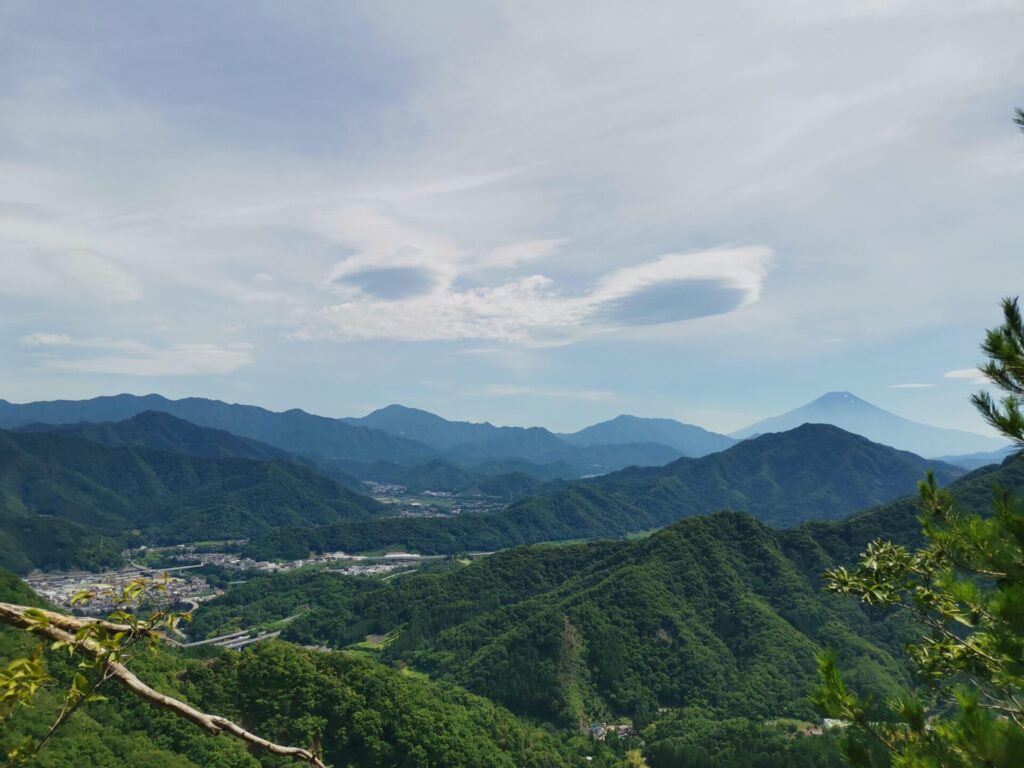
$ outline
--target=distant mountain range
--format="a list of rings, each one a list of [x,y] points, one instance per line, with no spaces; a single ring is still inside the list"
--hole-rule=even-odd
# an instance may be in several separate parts
[[[450,421],[430,412],[396,404],[392,404],[376,410],[363,417],[342,419],[345,423],[376,429],[389,434],[417,441],[440,451],[447,451],[462,445],[492,442],[504,434],[512,434],[527,430],[515,427],[497,427],[487,422],[479,423]]]
[[[651,441],[626,444],[577,446],[563,440],[544,428],[496,427],[492,425],[451,422],[431,413],[394,405],[358,419],[338,419],[316,416],[297,409],[282,412],[200,398],[171,400],[159,395],[136,396],[125,394],[80,401],[57,401],[14,404],[0,399],[0,428],[12,428],[35,424],[61,424],[120,421],[147,411],[165,412],[200,426],[218,429],[258,441],[293,454],[347,463],[347,471],[359,476],[358,466],[350,462],[383,462],[412,466],[440,458],[469,467],[493,461],[520,460],[539,465],[558,463],[570,467],[571,477],[599,474],[633,465],[661,465],[682,456],[680,450]]]
[[[683,456],[698,457],[727,448],[736,442],[733,438],[669,419],[649,418],[621,415],[611,420],[590,426],[575,433],[556,434],[542,428],[498,427],[486,422],[480,423],[450,421],[423,410],[393,404],[375,411],[364,417],[343,419],[350,424],[374,428],[394,435],[416,440],[437,449],[455,454],[469,450],[469,446],[486,446],[489,453],[505,453],[510,449],[522,451],[526,449],[539,452],[564,451],[563,441],[582,448],[602,445],[657,444],[674,449]]]
[[[202,441],[190,445],[178,428],[174,439],[186,440],[182,445],[171,445],[155,423],[144,428],[145,443],[123,421],[147,412],[165,413],[198,426],[230,433],[236,441],[227,447],[223,434],[213,442],[233,457],[276,458],[309,467],[356,491],[366,491],[362,481],[389,482],[416,490],[460,490],[467,487],[518,488],[536,485],[508,479],[487,482],[506,473],[524,473],[537,481],[566,480],[604,474],[631,466],[662,466],[681,457],[699,458],[719,452],[752,435],[791,429],[805,423],[828,423],[883,444],[930,456],[949,456],[951,463],[968,469],[1004,458],[1000,440],[970,433],[935,428],[898,417],[845,392],[830,393],[797,410],[753,425],[731,437],[672,420],[622,415],[573,433],[557,434],[540,427],[499,427],[492,424],[451,421],[429,412],[394,404],[357,418],[326,418],[295,409],[284,412],[199,398],[173,400],[157,395],[120,395],[80,401],[57,401],[15,404],[0,400],[0,427],[44,430],[46,425],[77,425],[68,432],[112,445],[129,444],[198,454]],[[109,424],[122,422],[114,435]],[[244,438],[255,442],[243,447]],[[109,425],[87,427],[84,423]]]
[[[962,469],[883,446],[829,425],[805,425],[785,433],[764,435],[699,459],[680,459],[664,467],[631,468],[588,480],[573,482],[556,491],[528,497],[493,515],[468,515],[426,523],[422,520],[354,521],[315,529],[275,531],[249,545],[252,555],[294,557],[309,551],[343,550],[360,551],[395,545],[430,554],[493,549],[534,542],[580,538],[608,538],[658,528],[682,517],[728,509],[747,512],[771,526],[789,526],[813,519],[838,519],[869,506],[912,492],[927,470],[932,469],[943,484],[965,473]]]
[[[540,427],[498,427],[491,424],[451,421],[423,410],[392,404],[362,417],[343,419],[346,423],[380,430],[394,436],[416,440],[445,454],[446,458],[464,465],[474,466],[482,462],[514,458],[541,465],[560,463],[573,468],[573,475],[598,474],[631,465],[660,465],[689,454],[685,450],[653,438],[651,434],[638,430],[635,439],[584,440],[577,442]]]
[[[1006,446],[1005,440],[964,431],[934,427],[906,419],[871,404],[848,392],[830,392],[808,404],[787,413],[760,421],[732,434],[734,438],[743,439],[767,433],[787,431],[806,423],[822,423],[835,425],[849,432],[861,435],[875,442],[929,457],[996,451]]]
[[[726,449],[735,444],[736,439],[695,426],[664,418],[644,418],[628,415],[620,415],[613,419],[590,426],[574,433],[558,435],[564,440],[578,446],[589,446],[603,444],[658,443],[674,448],[687,457],[697,458]]]
[[[1016,446],[1008,445],[1001,449],[993,451],[938,457],[941,461],[970,470],[993,464],[1000,464],[1009,456],[1020,451]]]
[[[218,429],[202,427],[168,413],[157,411],[145,411],[122,421],[93,423],[55,424],[32,423],[12,430],[21,433],[48,433],[80,438],[110,446],[134,446],[204,458],[240,458],[261,461],[280,461],[299,465],[315,471],[359,493],[365,493],[368,487],[360,480],[343,470],[340,463],[291,453],[267,444]]]
[[[222,430],[259,441],[291,453],[316,455],[327,458],[413,462],[434,458],[436,452],[423,444],[364,427],[351,425],[341,420],[313,415],[297,409],[281,412],[274,412],[254,406],[234,404],[201,398],[170,399],[154,394],[143,396],[123,394],[80,401],[56,401],[14,404],[0,399],[0,428],[10,428],[35,423],[60,424],[121,421],[146,411],[165,412],[198,425]]]

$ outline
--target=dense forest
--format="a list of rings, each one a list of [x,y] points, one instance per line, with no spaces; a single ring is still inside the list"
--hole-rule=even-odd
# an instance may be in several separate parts
[[[933,469],[942,483],[964,474],[962,470],[875,443],[827,425],[806,425],[786,433],[765,435],[700,459],[681,459],[663,467],[627,469],[520,500],[496,516],[467,515],[450,520],[346,521],[327,526],[272,529],[252,541],[247,551],[253,557],[300,557],[310,551],[361,551],[397,546],[428,554],[486,551],[541,541],[615,537],[660,527],[686,515],[706,514],[723,509],[746,511],[770,525],[787,526],[813,519],[837,519],[911,492],[928,467]]]
[[[837,522],[812,522],[787,530],[773,530],[744,513],[689,517],[642,539],[516,548],[474,561],[451,560],[437,565],[438,573],[414,574],[388,584],[312,570],[249,580],[198,611],[192,636],[272,623],[298,613],[284,628],[283,639],[236,652],[163,650],[133,663],[139,673],[159,687],[284,742],[315,745],[334,763],[360,766],[623,765],[626,751],[639,748],[652,768],[783,768],[834,768],[840,764],[833,737],[806,735],[817,716],[806,695],[814,676],[813,651],[826,645],[837,650],[850,685],[883,693],[907,682],[906,671],[896,657],[910,630],[907,624],[820,591],[823,567],[852,560],[879,531],[911,544],[919,534],[915,503],[908,497]],[[87,754],[94,765],[249,766],[276,764],[226,740],[211,737],[114,689],[108,701],[75,718],[40,758],[40,765],[64,768]],[[1002,467],[981,469],[950,486],[964,510],[984,510],[995,482],[1017,493],[1024,489],[1024,462],[1007,461]],[[4,745],[46,726],[46,693],[37,708],[22,714],[3,735]],[[596,742],[583,735],[600,722],[630,722],[633,735]],[[5,658],[27,649],[28,639],[5,630],[0,637]],[[29,601],[19,580],[3,576],[4,597]],[[337,646],[338,652],[303,646]]]
[[[433,482],[491,498],[520,499],[498,514],[467,514],[446,519],[385,519],[386,507],[350,489],[359,485],[342,462],[296,457],[253,440],[193,425],[163,413],[144,413],[121,423],[62,426],[33,425],[17,432],[0,431],[0,565],[22,572],[35,568],[101,567],[116,564],[124,546],[216,539],[250,538],[245,554],[261,559],[300,558],[312,551],[367,551],[395,547],[431,554],[486,551],[543,541],[617,537],[663,526],[680,517],[729,509],[743,510],[772,525],[788,525],[815,518],[834,519],[910,491],[927,466],[934,465],[941,481],[948,481],[962,471],[876,444],[826,425],[808,425],[789,433],[763,436],[701,459],[683,459],[659,468],[632,468],[584,481],[543,483],[507,460],[491,463],[485,476],[436,459],[421,468],[400,468],[420,486]]]
[[[31,567],[63,567],[111,563],[111,546],[119,550],[128,540],[162,543],[251,536],[276,526],[317,523],[326,524],[345,518],[363,518],[383,514],[384,507],[305,467],[288,462],[233,458],[208,458],[135,446],[110,446],[67,435],[0,431],[0,521],[0,553],[6,553],[0,564],[23,572]],[[48,539],[38,535],[44,531],[57,534]]]
[[[726,716],[810,715],[804,693],[813,675],[813,649],[826,645],[839,649],[854,679],[888,691],[905,673],[892,657],[900,652],[907,628],[898,618],[886,618],[821,593],[821,572],[835,563],[851,562],[882,531],[896,540],[915,545],[920,535],[916,499],[909,497],[865,511],[841,522],[815,522],[777,532],[742,514],[728,513],[686,519],[637,541],[534,546],[506,551],[441,574],[409,576],[385,587],[341,581],[330,574],[306,571],[286,579],[259,579],[233,590],[200,611],[195,628],[205,635],[253,622],[270,622],[304,608],[303,616],[288,626],[285,636],[300,642],[344,646],[397,630],[397,638],[382,652],[386,661],[407,663],[496,699],[522,714],[569,726],[595,717],[628,716],[641,722],[660,707],[702,706]],[[1002,467],[981,469],[950,486],[963,510],[985,511],[993,484],[1024,492],[1024,462],[1007,461]]]
[[[164,648],[154,654],[140,653],[132,665],[145,680],[204,709],[235,718],[248,727],[282,741],[319,746],[330,764],[368,766],[531,766],[547,768],[584,764],[564,741],[523,722],[494,704],[454,687],[405,674],[353,653],[326,653],[279,642],[258,645],[241,653],[224,650],[207,659]],[[147,765],[174,768],[257,768],[261,762],[233,740],[208,736],[171,714],[155,708],[116,687],[108,689],[108,702],[95,704],[60,731],[35,764],[52,767]],[[57,699],[44,692],[41,700],[6,724],[0,742],[4,752],[28,732],[37,735],[48,726]],[[0,571],[0,599],[29,604],[40,603],[12,574]],[[6,629],[0,630],[0,657],[7,658],[26,653],[34,643],[31,637]],[[71,675],[75,667],[58,656],[52,662],[50,672],[59,679]],[[267,757],[262,765],[280,765]]]

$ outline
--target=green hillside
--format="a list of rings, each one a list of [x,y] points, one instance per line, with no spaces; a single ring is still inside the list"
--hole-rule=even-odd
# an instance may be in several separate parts
[[[223,651],[204,661],[164,647],[154,654],[138,653],[131,666],[143,679],[170,695],[180,697],[205,710],[228,716],[253,731],[278,742],[321,745],[327,764],[371,768],[519,767],[550,768],[585,764],[558,738],[520,720],[501,707],[453,686],[407,675],[358,655],[305,650],[285,642],[259,644],[241,652]],[[111,682],[103,690],[109,701],[89,705],[60,730],[34,764],[48,768],[79,768],[83,766],[146,766],[150,768],[256,768],[284,763],[258,759],[232,738],[210,736],[173,715],[144,703]],[[41,735],[52,718],[57,704],[55,695],[44,690],[33,707],[21,710],[0,732],[0,747],[4,754],[26,734]],[[0,663],[30,651],[34,643],[25,633],[0,628]],[[12,574],[0,570],[0,599],[35,604],[39,603]],[[49,657],[49,672],[61,682],[75,671],[65,654]]]
[[[243,458],[261,461],[278,461],[297,464],[316,471],[357,492],[366,490],[360,480],[345,472],[333,462],[297,455],[265,443],[218,429],[203,427],[161,411],[145,411],[124,420],[109,422],[82,422],[70,424],[32,423],[13,430],[23,433],[49,433],[80,438],[110,446],[138,446],[171,453],[178,453],[204,458]]]
[[[536,493],[545,485],[544,481],[538,479],[524,472],[511,472],[482,479],[460,490],[463,495],[477,495],[487,497],[505,499],[515,499]]]
[[[130,446],[111,447],[73,437],[50,434],[22,434],[0,431],[0,552],[3,565],[22,571],[30,567],[59,567],[108,563],[113,547],[142,530],[147,541],[167,543],[202,539],[248,537],[281,525],[327,524],[345,518],[369,517],[383,512],[381,505],[303,467],[284,462],[243,459],[203,458]]]
[[[313,529],[272,531],[250,544],[251,555],[298,557],[308,552],[338,549],[357,551],[399,546],[428,554],[494,549],[543,541],[613,537],[658,528],[683,517],[729,509],[746,512],[772,526],[791,526],[812,519],[834,520],[911,492],[929,467],[944,484],[964,471],[884,446],[827,425],[806,425],[786,433],[767,435],[741,443],[728,450],[699,459],[682,459],[663,467],[631,468],[585,481],[574,482],[557,491],[521,499],[496,516],[466,516],[445,520],[354,521]]]
[[[729,448],[737,441],[733,438],[706,430],[700,427],[664,418],[644,418],[623,414],[610,420],[589,426],[575,433],[559,435],[566,441],[576,445],[615,444],[653,442],[669,446],[690,457],[699,457]]]
[[[826,645],[837,649],[852,681],[887,691],[905,674],[897,657],[909,630],[899,617],[885,617],[820,591],[824,568],[853,560],[879,534],[912,545],[920,534],[915,497],[907,497],[837,522],[811,522],[790,530],[773,530],[744,514],[726,513],[686,518],[645,539],[519,548],[498,553],[447,574],[410,576],[387,585],[359,590],[331,583],[331,574],[309,574],[304,584],[265,578],[203,608],[221,621],[243,611],[269,619],[289,614],[297,604],[309,604],[313,608],[288,628],[287,635],[303,642],[345,646],[371,634],[398,633],[384,656],[460,684],[529,716],[573,726],[592,718],[627,716],[642,721],[661,707],[681,707],[756,720],[783,715],[807,717],[813,714],[804,695],[814,676],[813,651]],[[993,484],[1024,494],[1024,461],[1008,462],[1001,467],[982,470],[960,479],[950,487],[962,510],[976,512],[988,510]]]
[[[498,701],[518,713],[570,726],[617,715],[648,722],[660,707],[701,706],[730,715],[760,718],[813,715],[804,695],[814,677],[814,650],[826,645],[836,648],[853,677],[898,680],[902,669],[884,649],[895,645],[892,627],[873,620],[854,605],[822,595],[815,580],[784,554],[780,534],[737,512],[687,518],[643,541],[515,550],[490,557],[448,576],[410,577],[391,588],[361,595],[353,607],[359,632],[399,630],[399,639],[386,653]]]

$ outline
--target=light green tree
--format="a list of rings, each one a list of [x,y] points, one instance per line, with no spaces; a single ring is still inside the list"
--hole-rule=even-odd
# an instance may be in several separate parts
[[[153,689],[134,674],[127,665],[136,653],[168,639],[179,621],[191,619],[188,614],[170,611],[160,605],[166,583],[140,578],[130,582],[120,589],[107,588],[97,592],[82,591],[73,597],[72,604],[84,604],[101,597],[113,604],[113,611],[104,619],[83,618],[29,606],[0,602],[0,623],[22,630],[43,639],[30,656],[14,658],[0,669],[0,725],[31,704],[41,689],[62,686],[61,703],[47,732],[39,739],[27,738],[7,753],[5,766],[28,765],[78,710],[89,703],[105,700],[101,690],[111,682],[119,684],[136,696],[154,705],[168,710],[211,733],[226,733],[263,750],[307,763],[315,768],[325,768],[323,762],[310,750],[279,745],[261,738],[226,718],[201,712],[187,703]],[[46,654],[65,653],[78,664],[69,682],[62,684],[48,672]]]
[[[959,513],[949,492],[937,488],[933,475],[920,484],[922,528],[926,544],[915,550],[882,539],[871,543],[854,568],[837,567],[825,573],[827,591],[855,596],[868,605],[908,612],[924,629],[921,639],[906,648],[922,686],[887,703],[890,716],[882,721],[867,714],[876,710],[870,696],[860,696],[846,687],[831,653],[819,656],[820,684],[812,696],[826,714],[849,725],[844,744],[849,761],[858,766],[894,765],[904,768],[1010,768],[1024,765],[1024,507],[1003,490],[995,489],[992,513],[986,517]],[[979,368],[1006,396],[999,402],[983,391],[971,398],[989,423],[1024,450],[1024,325],[1016,298],[1003,300],[1004,324],[987,332],[982,348],[989,360]]]

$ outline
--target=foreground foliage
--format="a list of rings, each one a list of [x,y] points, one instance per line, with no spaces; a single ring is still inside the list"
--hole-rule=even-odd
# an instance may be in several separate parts
[[[919,487],[923,544],[915,550],[882,538],[871,542],[855,568],[834,568],[825,573],[829,591],[859,597],[865,604],[909,613],[924,632],[905,648],[922,686],[890,699],[883,719],[872,713],[873,700],[850,691],[831,653],[819,656],[821,684],[814,696],[826,713],[851,724],[844,748],[853,764],[868,767],[888,763],[907,768],[1019,767],[1024,755],[1024,507],[1004,489],[995,488],[991,511],[985,516],[960,512],[951,496],[937,488],[932,476]],[[974,397],[974,403],[992,425],[1024,448],[1024,325],[1016,300],[1006,299],[1003,304],[1005,324],[988,332],[983,349],[991,359],[981,370],[1007,394],[999,405],[985,392]],[[1015,456],[1006,461],[1020,465],[1022,460]]]
[[[583,763],[560,739],[524,723],[496,705],[454,687],[407,675],[358,655],[307,650],[288,643],[274,642],[254,646],[242,652],[224,651],[203,662],[162,646],[131,660],[134,668],[160,691],[204,710],[217,712],[248,729],[278,742],[303,744],[322,754],[327,764],[376,767],[489,766],[556,768]],[[251,768],[281,764],[280,759],[250,752],[232,740],[207,735],[172,712],[154,707],[119,687],[103,691],[104,699],[94,697],[95,686],[81,687],[81,656],[48,649],[34,656],[30,635],[4,629],[0,633],[0,656],[18,668],[24,660],[40,660],[39,685],[29,692],[26,677],[17,678],[18,697],[9,697],[0,744],[15,759],[43,767],[146,765],[150,767]],[[30,604],[32,597],[13,576],[0,572],[0,596]],[[152,614],[138,631],[146,637]],[[55,712],[61,722],[53,729]]]

